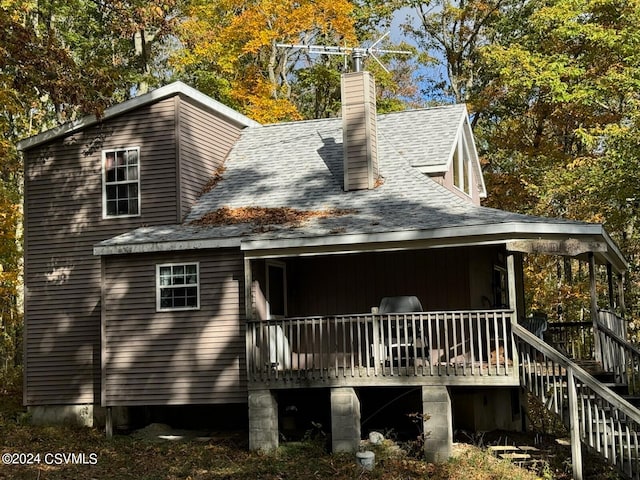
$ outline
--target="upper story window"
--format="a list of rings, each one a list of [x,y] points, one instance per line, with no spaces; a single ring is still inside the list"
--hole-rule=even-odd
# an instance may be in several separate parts
[[[157,265],[157,311],[178,310],[194,310],[199,309],[199,263],[189,263],[187,264],[171,264]]]
[[[126,148],[103,151],[103,214],[105,218],[120,216],[136,216],[140,214],[140,189],[139,172],[140,166],[139,159],[141,150],[137,147]]]
[[[454,185],[460,190],[469,195],[471,195],[471,183],[472,179],[471,170],[471,157],[467,149],[467,145],[462,138],[458,142],[454,153],[453,164],[453,169]]]

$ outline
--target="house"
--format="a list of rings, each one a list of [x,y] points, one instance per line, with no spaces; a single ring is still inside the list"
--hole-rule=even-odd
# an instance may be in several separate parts
[[[522,421],[519,404],[523,372],[518,366],[519,342],[538,345],[517,323],[525,318],[522,259],[525,254],[548,253],[585,258],[592,269],[607,266],[610,305],[622,303],[620,279],[627,262],[602,225],[522,215],[480,206],[486,191],[465,106],[459,105],[376,115],[374,81],[366,71],[343,75],[343,117],[262,126],[179,82],[108,109],[100,119],[89,117],[20,142],[25,161],[25,402],[36,419],[80,418],[89,422],[103,410],[110,429],[115,413],[135,406],[248,404],[250,448],[271,449],[278,445],[278,395],[296,389],[328,392],[334,450],[356,450],[361,433],[359,394],[367,389],[418,388],[424,411],[429,413],[427,452],[431,459],[445,459],[450,452],[454,413],[474,428],[518,428]],[[594,292],[591,305],[595,323],[598,299]]]

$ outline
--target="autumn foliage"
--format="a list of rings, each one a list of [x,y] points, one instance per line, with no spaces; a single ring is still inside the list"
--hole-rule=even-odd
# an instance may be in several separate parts
[[[263,123],[302,118],[291,96],[290,75],[300,57],[289,49],[277,47],[278,43],[320,43],[352,46],[356,41],[352,15],[353,4],[345,0],[278,0],[248,1],[240,4],[226,0],[212,1],[194,1],[188,10],[188,14],[180,29],[180,38],[186,48],[176,53],[173,59],[173,66],[180,72],[193,76],[199,88],[217,98],[226,100],[254,119]]]

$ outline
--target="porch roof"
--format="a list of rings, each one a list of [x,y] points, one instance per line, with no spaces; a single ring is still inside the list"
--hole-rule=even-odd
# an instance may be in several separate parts
[[[421,243],[426,247],[504,242],[510,240],[537,238],[561,239],[574,238],[606,244],[606,252],[599,252],[599,261],[612,263],[617,270],[623,270],[626,264],[622,255],[601,225],[568,220],[523,215],[475,205],[418,170],[417,166],[447,164],[467,111],[460,105],[380,115],[378,122],[378,157],[383,183],[375,189],[344,192],[343,187],[343,161],[342,122],[340,118],[278,124],[244,130],[226,162],[222,180],[195,205],[183,224],[140,228],[100,243],[93,248],[96,255],[203,248],[240,247],[250,255],[275,255],[286,250],[331,251],[408,248],[408,243]],[[296,223],[242,223],[198,222],[203,216],[225,207],[229,209],[259,207],[269,209],[289,208],[299,212],[323,213]]]

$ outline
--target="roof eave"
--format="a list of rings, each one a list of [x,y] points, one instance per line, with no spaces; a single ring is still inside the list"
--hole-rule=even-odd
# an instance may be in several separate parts
[[[247,239],[242,241],[241,248],[247,257],[257,257],[276,256],[286,252],[295,255],[308,255],[326,253],[345,253],[350,251],[407,249],[412,248],[429,248],[499,244],[516,239],[561,239],[571,237],[595,239],[606,244],[607,248],[605,253],[595,253],[597,260],[603,264],[610,263],[617,272],[625,271],[628,265],[621,252],[600,224],[570,224],[509,222],[495,224],[471,226],[449,227],[436,229],[359,234],[330,235],[324,236],[271,239]]]
[[[165,252],[226,248],[239,248],[241,243],[240,238],[234,237],[230,238],[217,238],[197,240],[183,240],[175,241],[147,242],[131,243],[127,244],[107,243],[98,244],[93,247],[93,256],[105,256]]]
[[[597,261],[602,264],[610,263],[616,272],[624,272],[628,267],[627,262],[617,246],[601,224],[562,223],[546,222],[523,222],[516,221],[490,224],[447,227],[433,229],[367,233],[335,234],[306,237],[269,238],[223,237],[204,239],[126,243],[103,242],[94,246],[93,254],[99,256],[225,248],[240,248],[247,258],[260,258],[284,256],[299,256],[371,251],[385,251],[424,248],[434,248],[504,244],[512,240],[562,239],[575,238],[598,242],[606,245],[605,252],[594,252]]]

